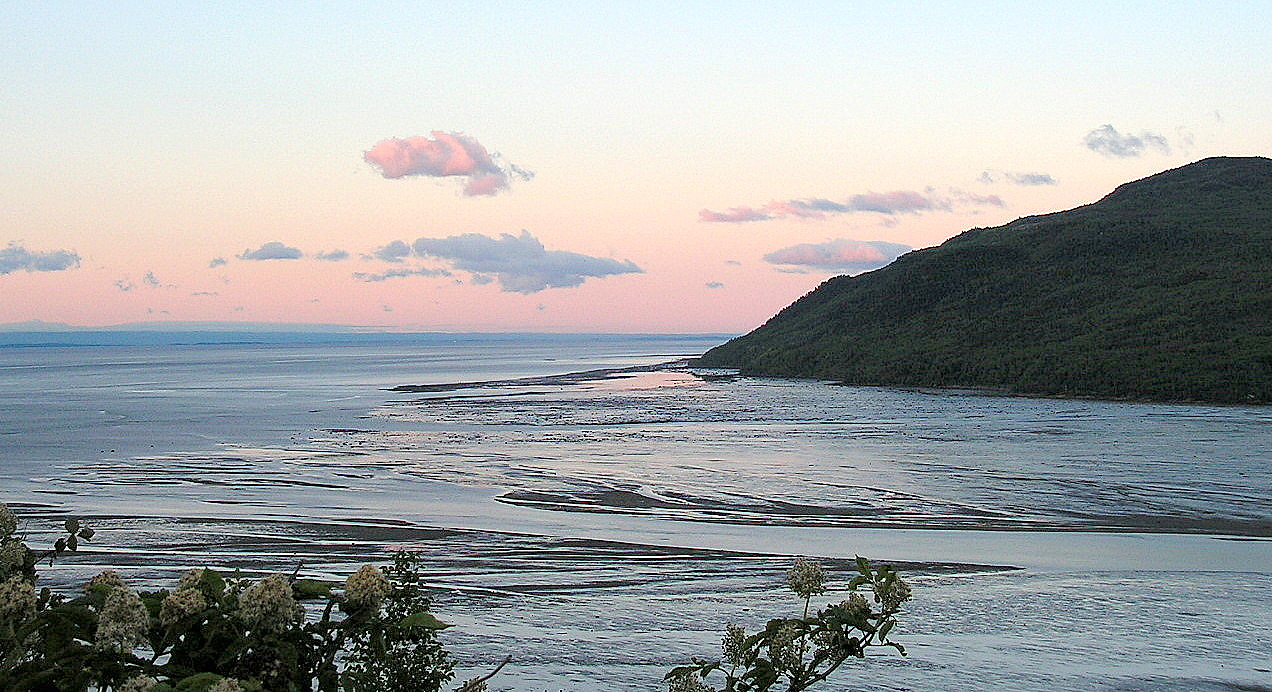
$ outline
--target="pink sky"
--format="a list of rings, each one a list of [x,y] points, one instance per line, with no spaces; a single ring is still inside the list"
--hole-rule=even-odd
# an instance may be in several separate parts
[[[1149,22],[1130,8],[1103,9],[1102,24],[1076,27],[1058,10],[1020,8],[993,14],[850,12],[835,4],[715,12],[706,7],[575,9],[547,25],[533,8],[285,11],[228,12],[181,2],[162,12],[126,7],[112,12],[20,2],[2,18],[14,31],[0,51],[10,97],[0,104],[0,211],[0,322],[39,320],[91,325],[160,320],[334,323],[420,330],[690,332],[746,332],[833,274],[866,270],[876,248],[932,246],[962,231],[1095,201],[1118,184],[1211,155],[1265,155],[1272,151],[1272,69],[1265,57],[1268,8],[1257,4],[1162,12]],[[1186,58],[1170,47],[1182,40],[1196,47]]]

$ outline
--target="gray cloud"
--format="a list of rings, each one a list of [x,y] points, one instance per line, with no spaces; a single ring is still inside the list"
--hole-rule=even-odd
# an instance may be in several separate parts
[[[497,238],[474,233],[438,238],[419,238],[412,247],[417,255],[445,260],[455,268],[476,275],[494,275],[503,291],[529,294],[548,289],[579,286],[588,278],[599,278],[612,275],[644,272],[631,261],[622,261],[557,250],[546,250],[539,240],[523,229],[520,235],[502,234]]]
[[[953,211],[956,205],[975,206],[1005,206],[1003,200],[995,195],[977,196],[953,189],[943,195],[931,188],[924,191],[902,190],[881,193],[871,192],[853,195],[841,202],[822,198],[810,198],[772,201],[759,207],[739,206],[720,212],[704,209],[699,212],[699,221],[718,223],[742,223],[764,221],[788,217],[819,220],[827,218],[831,215],[868,212],[892,216],[902,214],[918,214],[936,211]]]
[[[985,170],[978,179],[981,183],[991,184],[1003,181],[1022,186],[1058,185],[1058,181],[1052,176],[1046,173],[1029,172],[1021,173],[1005,171],[997,171]]]
[[[213,258],[209,263],[209,268],[215,268],[223,266],[229,263],[225,258],[221,257]]]
[[[425,267],[417,267],[413,268],[402,267],[389,269],[381,273],[366,273],[360,272],[352,274],[355,279],[366,282],[380,282],[395,278],[401,278],[415,276],[437,277],[442,276],[451,276],[451,272],[444,269],[436,269]]]
[[[313,255],[314,259],[322,261],[342,261],[348,259],[350,256],[347,251],[337,249],[329,252],[319,252]]]
[[[710,289],[720,289],[724,287],[724,283],[714,281],[713,282],[709,282],[704,285]]]
[[[292,260],[301,258],[303,253],[298,248],[287,246],[277,241],[269,241],[256,250],[246,250],[237,256],[241,260],[261,261],[266,260]]]
[[[143,276],[143,280],[149,287],[156,288],[162,286],[162,283],[157,279],[152,271],[146,271]]]
[[[8,246],[0,250],[0,275],[8,274],[20,270],[31,272],[39,271],[43,272],[68,270],[79,266],[80,258],[78,254],[72,251],[64,250],[58,250],[42,252],[32,252],[14,242],[10,242]]]
[[[384,261],[397,263],[402,261],[411,255],[411,248],[404,242],[400,240],[395,240],[382,247],[377,248],[372,254],[372,258]]]
[[[113,284],[116,288],[122,292],[129,292],[135,289],[136,285],[126,278],[124,279],[119,279],[114,281]]]
[[[859,241],[848,239],[838,239],[822,243],[796,245],[770,252],[762,258],[771,264],[802,266],[852,273],[870,270],[884,266],[912,249],[905,245],[880,241]]]
[[[1089,132],[1083,139],[1084,145],[1091,150],[1108,157],[1124,158],[1137,157],[1151,149],[1163,154],[1169,154],[1171,150],[1168,140],[1162,135],[1147,131],[1143,132],[1139,135],[1119,133],[1112,125],[1106,124]]]
[[[197,291],[190,294],[191,296],[200,297],[215,297],[221,295],[217,292],[213,291]]]

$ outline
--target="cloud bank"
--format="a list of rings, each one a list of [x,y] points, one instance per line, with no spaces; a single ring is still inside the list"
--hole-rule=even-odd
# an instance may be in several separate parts
[[[764,221],[789,217],[820,220],[832,215],[868,212],[893,216],[903,214],[917,214],[935,211],[952,211],[956,205],[971,206],[1005,206],[1003,200],[996,195],[981,196],[950,189],[949,194],[940,194],[930,189],[926,191],[902,190],[880,193],[871,192],[853,195],[842,201],[836,201],[823,198],[812,198],[772,201],[760,207],[740,206],[721,212],[703,209],[699,213],[699,221],[717,223],[742,223]]]
[[[1125,158],[1138,157],[1151,149],[1163,154],[1169,154],[1171,150],[1168,140],[1162,135],[1147,131],[1143,132],[1139,135],[1119,133],[1112,125],[1106,124],[1091,131],[1084,137],[1083,142],[1087,148],[1106,157]]]
[[[823,243],[795,245],[766,254],[763,259],[771,264],[802,266],[841,272],[854,273],[876,269],[889,263],[913,248],[905,245],[880,241],[859,241],[848,239],[837,239]]]
[[[269,241],[256,250],[247,250],[236,256],[242,260],[260,261],[269,260],[293,260],[301,258],[303,254],[298,248],[288,246],[278,241]]]
[[[439,259],[450,263],[454,268],[474,275],[474,282],[479,283],[489,276],[495,277],[503,291],[530,294],[547,289],[579,286],[588,278],[600,278],[613,275],[644,272],[638,266],[627,260],[622,261],[559,250],[547,250],[538,239],[523,229],[520,235],[502,234],[498,237],[472,233],[441,238],[419,238],[412,244],[416,256]]]
[[[1022,186],[1058,185],[1058,181],[1048,173],[1029,172],[1021,173],[1005,171],[997,171],[985,170],[978,179],[981,183],[992,184],[1002,181]]]
[[[68,270],[79,266],[80,258],[75,252],[66,250],[58,250],[42,252],[32,252],[14,242],[10,242],[8,246],[0,250],[0,276],[22,270],[29,272],[43,272]]]
[[[429,137],[417,136],[403,139],[393,138],[381,140],[363,155],[364,160],[378,170],[385,179],[396,179],[411,176],[436,177],[465,177],[463,194],[467,196],[484,196],[493,195],[509,188],[511,177],[529,181],[534,174],[514,165],[500,166],[483,145],[473,138],[460,133],[433,131]]]

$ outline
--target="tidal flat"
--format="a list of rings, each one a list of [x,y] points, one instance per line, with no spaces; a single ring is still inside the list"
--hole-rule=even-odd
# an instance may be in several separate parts
[[[153,585],[194,564],[259,573],[284,570],[333,579],[402,548],[423,551],[439,617],[456,625],[444,634],[465,675],[513,655],[495,690],[650,690],[671,665],[714,654],[720,632],[729,620],[752,629],[796,606],[781,588],[781,576],[793,555],[822,556],[832,575],[830,599],[843,598],[849,560],[857,553],[905,568],[916,595],[897,635],[911,656],[874,656],[843,671],[829,689],[1072,690],[1270,689],[1267,643],[1272,632],[1272,413],[1268,409],[1018,398],[842,386],[812,381],[742,378],[670,363],[700,353],[719,339],[687,337],[439,337],[430,339],[354,342],[14,347],[0,350],[0,478],[36,542],[66,514],[86,516],[99,531],[90,547],[45,574],[61,584],[106,565]]]

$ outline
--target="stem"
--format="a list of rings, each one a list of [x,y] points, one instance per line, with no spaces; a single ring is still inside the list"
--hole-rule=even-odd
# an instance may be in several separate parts
[[[471,680],[465,683],[457,692],[465,692],[492,678],[505,666],[512,661],[512,656],[509,655],[488,674],[482,677]]]

